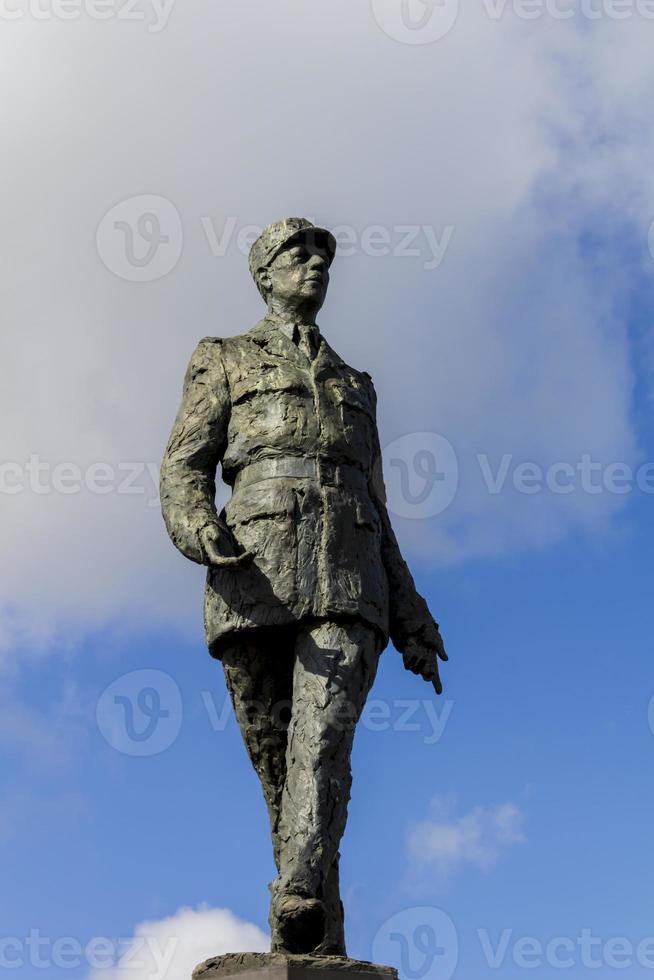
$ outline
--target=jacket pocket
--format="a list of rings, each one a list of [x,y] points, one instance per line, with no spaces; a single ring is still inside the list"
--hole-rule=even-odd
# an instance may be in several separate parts
[[[287,375],[271,370],[271,371],[247,375],[243,378],[233,383],[231,394],[232,407],[260,397],[263,398],[278,397],[285,394],[310,398],[312,394],[302,378]]]
[[[343,444],[347,455],[351,460],[366,469],[371,466],[375,442],[374,436],[375,426],[372,403],[365,390],[342,382],[333,382],[330,387],[331,397],[335,406],[339,432],[339,439]]]
[[[343,411],[353,411],[365,414],[372,421],[374,414],[370,398],[363,388],[341,381],[332,381],[328,386],[335,404]]]

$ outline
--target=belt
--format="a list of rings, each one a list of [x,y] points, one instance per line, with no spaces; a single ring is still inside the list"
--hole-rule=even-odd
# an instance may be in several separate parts
[[[249,464],[241,469],[236,475],[233,488],[234,492],[256,483],[271,479],[311,479],[318,482],[337,486],[342,485],[367,485],[367,477],[360,468],[347,464],[336,464],[327,460],[310,457],[290,457],[272,457]]]

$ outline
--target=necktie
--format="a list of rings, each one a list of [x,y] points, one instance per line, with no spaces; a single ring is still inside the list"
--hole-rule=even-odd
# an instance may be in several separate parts
[[[307,358],[311,361],[315,358],[317,345],[314,328],[311,325],[301,324],[296,327],[298,335],[298,348],[304,353]]]

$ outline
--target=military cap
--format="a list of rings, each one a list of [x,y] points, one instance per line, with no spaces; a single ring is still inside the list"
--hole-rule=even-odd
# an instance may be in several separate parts
[[[253,244],[249,254],[249,269],[256,282],[258,270],[267,266],[282,248],[294,239],[303,239],[313,244],[317,244],[326,249],[330,264],[333,259],[337,245],[335,238],[328,230],[315,226],[307,219],[295,217],[291,217],[271,224],[265,228]]]

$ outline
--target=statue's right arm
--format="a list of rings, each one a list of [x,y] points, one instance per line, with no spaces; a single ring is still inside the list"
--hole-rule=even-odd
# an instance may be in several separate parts
[[[206,528],[215,528],[218,533],[227,532],[217,516],[215,504],[215,480],[217,467],[222,458],[226,444],[230,409],[229,387],[222,359],[221,343],[218,339],[206,338],[199,343],[191,359],[185,376],[182,401],[165,452],[160,475],[160,497],[164,521],[173,543],[188,558],[199,563],[207,563],[207,558],[202,540]]]

